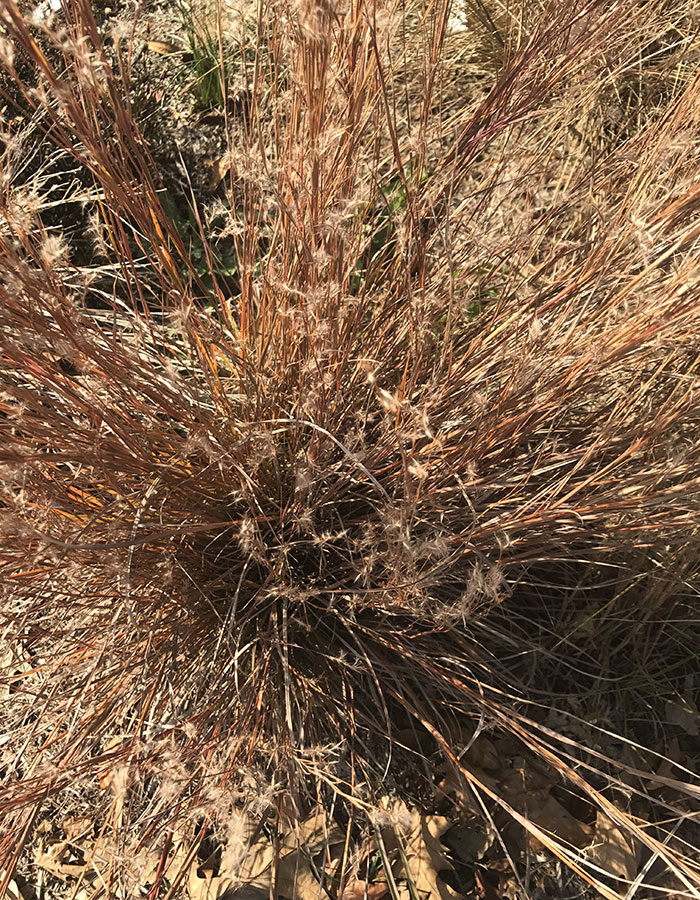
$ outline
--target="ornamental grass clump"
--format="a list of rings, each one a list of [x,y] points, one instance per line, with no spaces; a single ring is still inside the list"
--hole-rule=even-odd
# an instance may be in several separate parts
[[[303,817],[316,800],[369,816],[393,779],[424,767],[404,734],[418,731],[432,766],[441,755],[487,809],[499,804],[579,873],[613,897],[628,890],[469,768],[469,734],[506,731],[673,873],[688,897],[700,890],[700,870],[674,828],[699,790],[688,773],[664,779],[674,793],[660,800],[643,770],[629,789],[659,813],[654,829],[632,812],[619,788],[632,769],[548,727],[540,713],[551,701],[527,687],[535,669],[571,652],[562,609],[594,617],[630,584],[641,621],[675,591],[692,591],[700,496],[698,439],[700,84],[692,65],[693,31],[685,3],[549,2],[514,19],[494,13],[492,42],[473,47],[476,34],[454,30],[448,2],[385,5],[277,0],[240,12],[245,112],[223,108],[227,143],[215,200],[187,196],[209,269],[205,279],[166,208],[163,176],[131,102],[136,25],[98,29],[86,0],[69,0],[54,17],[27,19],[13,2],[1,4],[4,154],[0,232],[0,460],[2,464],[0,633],[5,651],[0,803],[0,862],[7,873],[50,804],[82,803],[127,856],[176,832],[202,837],[240,797],[280,816]],[[207,223],[222,216],[235,267],[222,276]],[[22,167],[28,144],[63,168]],[[533,650],[545,628],[560,632],[543,662]],[[56,178],[74,179],[56,204]]]

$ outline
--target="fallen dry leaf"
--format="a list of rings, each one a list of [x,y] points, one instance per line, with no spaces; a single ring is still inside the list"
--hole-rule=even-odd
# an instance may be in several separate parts
[[[161,55],[172,55],[182,51],[183,48],[173,43],[157,40],[151,40],[146,43],[146,48],[151,52]]]
[[[507,802],[512,807],[542,829],[551,833],[568,844],[580,849],[589,845],[593,836],[593,828],[573,816],[551,793],[554,783],[546,773],[542,772],[521,757],[516,757],[509,761],[504,760],[498,775],[492,776],[474,766],[469,768],[479,780]],[[538,847],[539,841],[533,837],[530,841]]]
[[[627,881],[631,881],[636,877],[641,855],[641,845],[627,833],[622,830],[605,814],[598,812],[595,828],[595,840],[587,854],[590,860],[611,874]]]
[[[538,826],[554,835],[569,845],[580,849],[587,846],[591,843],[593,832],[592,827],[581,822],[569,813],[548,791],[542,791],[537,793],[533,792],[524,799],[524,813]],[[533,836],[531,843],[538,842]]]
[[[261,900],[269,895],[274,874],[277,894],[290,900],[318,900],[320,889],[319,881],[310,860],[344,842],[344,831],[329,821],[325,811],[318,809],[295,829],[291,830],[284,836],[275,865],[275,849],[264,832],[251,844],[242,843],[241,852],[229,856],[218,875],[213,875],[213,867],[208,866],[207,862],[194,865],[189,874],[187,889],[192,900],[217,900],[226,893],[235,891],[238,900]],[[258,829],[252,820],[248,819],[244,830],[250,842]],[[319,871],[325,870],[325,865],[322,861],[318,866]]]
[[[700,714],[694,702],[690,698],[682,697],[677,701],[668,701],[666,704],[666,718],[669,723],[676,725],[682,729],[688,735],[694,737],[700,736]]]
[[[380,900],[389,893],[389,888],[387,882],[381,881],[373,883],[369,883],[363,880],[353,879],[347,883],[342,894],[342,900]]]
[[[93,817],[84,815],[80,816],[72,815],[61,820],[60,825],[68,841],[74,841],[78,838],[83,836],[93,829],[94,825]]]
[[[482,734],[470,748],[464,759],[465,766],[483,784],[523,815],[528,817],[534,824],[572,846],[580,849],[589,845],[593,837],[593,828],[577,818],[552,795],[551,791],[555,784],[550,774],[532,762],[518,755],[510,756],[505,751],[512,749],[506,742],[494,743]],[[449,768],[437,787],[444,795],[452,795],[458,808],[476,812],[458,774]],[[539,846],[537,839],[531,838],[532,845]]]
[[[25,900],[25,898],[14,880],[10,880],[4,892],[0,896],[0,900]]]
[[[86,865],[67,861],[66,857],[70,858],[70,845],[68,841],[60,841],[53,844],[45,851],[38,853],[35,859],[35,864],[61,880],[66,881],[71,878],[78,878],[86,871]]]
[[[486,736],[481,734],[472,742],[466,755],[466,760],[471,764],[475,765],[484,770],[494,772],[498,771],[502,765],[502,755],[497,749],[493,742]]]
[[[211,172],[209,180],[209,190],[215,190],[231,169],[233,162],[231,154],[227,152],[220,157],[207,163],[211,168]]]
[[[497,890],[492,886],[478,869],[474,872],[476,886],[480,900],[502,900]]]
[[[296,829],[290,829],[284,839],[283,846],[292,850],[302,848],[312,856],[314,856],[328,846],[345,840],[345,831],[328,819],[326,811],[319,807]]]
[[[479,861],[491,846],[495,838],[495,832],[490,823],[476,817],[467,822],[460,823],[451,827],[445,836],[446,842],[460,861],[469,864]]]
[[[457,900],[461,895],[442,880],[439,872],[453,868],[446,851],[439,838],[451,828],[453,823],[444,816],[426,815],[417,810],[410,810],[400,801],[393,801],[389,808],[403,833],[402,837],[405,858],[408,872],[403,874],[410,878],[421,900]]]
[[[198,868],[196,864],[190,869],[187,886],[188,894],[194,900],[217,900],[226,893],[236,888],[236,883],[230,879],[219,875],[214,876],[213,870]]]
[[[222,872],[224,876],[233,879],[239,883],[256,884],[260,881],[264,885],[269,881],[271,869],[274,857],[274,848],[264,831],[251,843],[255,835],[254,823],[247,817],[246,837],[236,856],[230,857],[227,862],[222,858]]]
[[[319,808],[296,829],[288,834],[283,841],[282,854],[278,863],[276,885],[279,894],[292,900],[318,900],[320,889],[319,881],[310,861],[324,852],[327,856],[331,848],[345,842],[345,832],[334,823],[329,823],[327,813]],[[318,864],[319,872],[325,870],[325,863],[330,862],[330,858]]]
[[[671,779],[675,777],[674,764],[681,764],[683,757],[680,748],[678,738],[674,736],[667,746],[664,746],[663,742],[659,742],[655,750],[661,757],[655,773],[660,779]],[[664,781],[658,780],[657,784],[662,785]],[[654,783],[654,779],[649,780]]]
[[[436,784],[436,788],[438,795],[450,798],[460,812],[469,812],[475,815],[478,814],[469,792],[464,790],[467,783],[464,778],[457,773],[451,765],[443,767],[442,771],[444,774]]]

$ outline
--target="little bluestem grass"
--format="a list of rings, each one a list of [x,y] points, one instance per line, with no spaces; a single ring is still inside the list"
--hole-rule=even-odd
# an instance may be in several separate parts
[[[229,123],[224,236],[231,241],[236,276],[223,272],[197,199],[187,230],[166,207],[159,171],[129,106],[130,54],[119,35],[105,48],[87,2],[72,0],[50,25],[31,24],[13,3],[2,4],[4,97],[93,179],[91,204],[101,257],[81,266],[12,176],[15,150],[8,131],[0,245],[0,460],[3,464],[0,628],[24,664],[7,668],[0,802],[3,867],[9,871],[44,804],[83,791],[95,798],[92,813],[129,851],[158,844],[169,828],[200,833],[240,802],[299,816],[320,796],[370,814],[399,763],[393,735],[408,724],[422,732],[477,796],[501,806],[553,852],[610,897],[619,894],[583,856],[505,799],[463,760],[464,736],[484,726],[509,733],[661,861],[691,891],[700,888],[700,873],[688,849],[630,816],[616,791],[622,768],[544,726],[516,685],[517,658],[530,652],[527,626],[515,646],[503,629],[545,596],[551,622],[571,595],[571,574],[597,567],[622,575],[632,559],[646,579],[694,583],[699,498],[698,383],[698,81],[679,62],[672,94],[627,136],[620,132],[591,153],[585,131],[645,35],[662,26],[641,0],[550,4],[509,37],[500,69],[468,100],[449,93],[449,4],[381,9],[358,2],[260,5],[249,113]],[[687,774],[665,780],[682,798],[698,789]],[[663,800],[666,823],[685,814],[679,802]],[[654,806],[648,774],[637,772],[640,793]],[[592,111],[583,133],[578,111],[584,99]],[[505,639],[513,657],[490,652]]]

